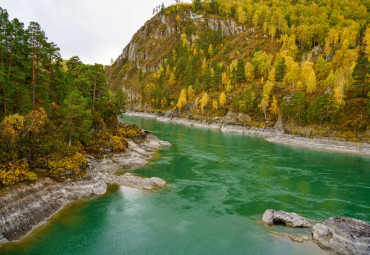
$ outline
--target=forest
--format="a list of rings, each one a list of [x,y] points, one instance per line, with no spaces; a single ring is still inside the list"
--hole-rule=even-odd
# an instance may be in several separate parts
[[[260,127],[272,126],[281,118],[286,132],[307,136],[331,136],[356,141],[369,141],[370,92],[369,77],[370,32],[368,11],[370,7],[368,1],[328,0],[297,0],[293,1],[277,0],[258,1],[254,0],[210,0],[206,1],[194,0],[192,4],[179,3],[162,10],[159,15],[166,15],[170,18],[177,30],[175,43],[166,53],[157,72],[144,72],[128,61],[121,68],[117,62],[110,68],[109,79],[114,84],[120,84],[141,95],[128,102],[135,110],[168,111],[178,111],[180,116],[212,120],[216,117],[225,116],[230,111],[247,114],[250,118],[248,125]],[[202,17],[224,20],[231,19],[244,28],[242,33],[223,37],[221,30],[216,31],[206,28],[200,31],[188,17],[190,11]],[[174,40],[170,37],[164,37],[160,43],[167,46],[166,40]]]
[[[62,60],[57,45],[49,41],[38,23],[32,21],[27,28],[16,18],[10,21],[7,10],[0,8],[0,59],[1,63],[0,78],[0,189],[9,186],[22,182],[31,182],[43,177],[48,177],[58,180],[82,175],[88,165],[84,154],[88,153],[99,156],[104,153],[125,150],[127,146],[127,131],[133,131],[117,121],[117,116],[123,112],[125,108],[124,94],[121,89],[109,86],[105,73],[105,66],[98,64],[91,65],[83,64],[76,55],[68,60]]]

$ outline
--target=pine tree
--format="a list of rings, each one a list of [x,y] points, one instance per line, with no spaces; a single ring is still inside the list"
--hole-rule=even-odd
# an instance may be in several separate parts
[[[198,11],[202,9],[202,7],[201,0],[193,0],[193,7],[195,11]]]
[[[370,85],[369,78],[370,69],[370,65],[369,61],[367,57],[363,55],[361,57],[361,54],[357,62],[353,71],[352,75],[354,79],[354,83],[353,84],[359,92],[360,96],[364,98],[366,97],[367,93],[369,90]]]
[[[285,58],[283,57],[278,58],[277,56],[277,59],[275,63],[275,77],[276,81],[282,81],[284,77],[286,71]]]
[[[88,137],[92,122],[91,119],[92,115],[90,110],[88,108],[87,100],[76,90],[72,90],[63,103],[63,114],[64,118],[63,123],[63,129],[67,135],[70,147],[73,139],[84,139]]]
[[[247,78],[245,72],[245,65],[242,59],[238,59],[238,62],[236,70],[236,80],[239,84],[240,86],[241,84],[242,83],[246,82]]]

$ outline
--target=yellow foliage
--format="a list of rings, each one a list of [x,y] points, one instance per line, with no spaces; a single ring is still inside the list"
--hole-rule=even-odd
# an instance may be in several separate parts
[[[275,96],[273,96],[273,99],[271,105],[269,109],[270,113],[276,115],[276,116],[280,114],[280,109],[278,108],[278,104]]]
[[[342,89],[338,86],[334,89],[334,93],[333,97],[334,101],[336,107],[338,108],[344,104],[343,94]]]
[[[308,77],[307,86],[307,93],[310,94],[316,90],[316,78],[315,73],[312,69]]]
[[[212,105],[213,109],[217,110],[218,108],[218,101],[214,99],[212,103]]]
[[[202,97],[200,103],[202,113],[203,115],[204,109],[207,105],[209,100],[208,96],[209,95],[205,92]]]
[[[48,167],[53,174],[58,174],[56,175],[65,174],[69,174],[78,173],[83,170],[86,169],[87,165],[87,161],[85,157],[81,153],[77,152],[74,155],[65,157],[53,156],[48,162]]]
[[[248,61],[245,65],[245,73],[248,80],[248,81],[252,81],[255,77],[255,71],[253,65],[249,62]]]
[[[192,86],[189,86],[187,92],[187,94],[190,101],[194,96],[195,94],[195,91]]]
[[[186,89],[182,89],[180,93],[180,94],[177,105],[176,105],[179,110],[181,110],[184,105],[186,105],[187,100],[186,95]]]
[[[224,92],[221,92],[219,99],[219,103],[221,107],[224,107],[226,103],[226,96]]]
[[[308,81],[309,76],[310,76],[313,70],[313,63],[308,61],[304,61],[302,64],[301,79],[303,83],[307,83]]]
[[[273,67],[270,71],[268,76],[268,80],[274,82],[275,82],[275,67]]]
[[[210,44],[208,50],[208,54],[211,56],[213,56],[214,52],[212,44]]]
[[[0,164],[0,186],[2,185],[7,186],[11,186],[21,182],[30,181],[36,181],[37,179],[37,175],[29,170],[29,166],[27,162],[16,161],[15,163],[9,162],[8,162],[4,164]]]

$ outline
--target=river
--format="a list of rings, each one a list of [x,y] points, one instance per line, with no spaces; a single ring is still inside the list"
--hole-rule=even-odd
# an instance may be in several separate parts
[[[162,123],[153,119],[138,117],[124,117],[124,121],[135,123],[143,128],[151,131],[160,138],[172,142],[172,147],[160,150],[149,165],[131,172],[147,177],[156,176],[165,179],[169,184],[167,189],[154,192],[142,192],[127,188],[110,191],[106,195],[91,200],[74,203],[56,215],[46,224],[20,242],[8,245],[0,250],[0,254],[191,254],[318,254],[322,252],[314,245],[296,243],[276,236],[270,232],[290,232],[298,230],[277,226],[269,228],[261,225],[259,221],[265,209],[277,209],[296,212],[301,215],[312,219],[319,220],[334,216],[348,216],[370,221],[370,159],[365,157],[312,151],[265,142],[262,138],[237,135],[167,123]],[[299,229],[303,233],[307,230]]]

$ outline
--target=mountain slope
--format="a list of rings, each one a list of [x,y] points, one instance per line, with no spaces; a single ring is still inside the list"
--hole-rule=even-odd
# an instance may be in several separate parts
[[[212,120],[232,112],[242,113],[246,116],[241,124],[261,127],[274,125],[281,115],[284,125],[284,130],[289,133],[296,133],[306,136],[332,136],[353,140],[369,141],[369,64],[368,59],[370,40],[370,32],[367,8],[361,1],[298,1],[292,2],[279,0],[271,2],[243,1],[194,1],[193,5],[186,4],[172,5],[156,15],[139,30],[107,72],[110,83],[117,87],[123,87],[126,93],[129,108],[150,111],[170,111],[177,116]]]

